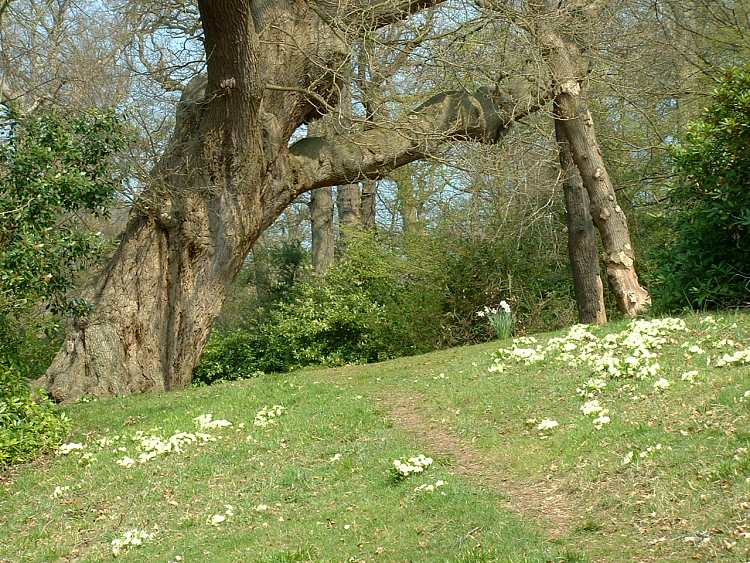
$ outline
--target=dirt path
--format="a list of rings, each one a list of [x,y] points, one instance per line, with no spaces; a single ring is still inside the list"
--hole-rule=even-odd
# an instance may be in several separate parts
[[[382,397],[382,403],[397,426],[416,437],[431,453],[448,455],[455,460],[454,472],[484,487],[507,496],[509,507],[514,511],[543,525],[547,534],[553,538],[564,536],[572,529],[581,512],[572,498],[561,490],[560,484],[553,481],[523,481],[512,478],[504,468],[506,464],[503,459],[481,452],[438,423],[422,416],[418,413],[421,398],[417,396]]]

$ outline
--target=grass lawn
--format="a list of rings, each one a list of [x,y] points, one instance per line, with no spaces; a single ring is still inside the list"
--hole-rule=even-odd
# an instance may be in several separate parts
[[[0,561],[99,560],[113,557],[113,543],[132,529],[143,533],[141,545],[122,545],[117,559],[142,561],[627,561],[750,560],[750,361],[730,355],[749,347],[750,315],[684,318],[686,326],[645,330],[644,340],[625,322],[591,330],[597,338],[561,333],[537,336],[537,341],[496,342],[371,365],[299,372],[172,393],[97,401],[66,408],[76,427],[68,441],[85,446],[11,470],[0,482]],[[394,476],[393,460],[428,455],[435,461],[423,472],[400,480]],[[194,418],[208,413],[233,425],[200,430]],[[255,424],[257,412],[279,404],[285,409],[265,426]],[[147,454],[168,448],[169,437],[182,451]],[[618,377],[612,364],[595,358],[615,358],[622,372]],[[430,484],[435,490],[414,490]]]

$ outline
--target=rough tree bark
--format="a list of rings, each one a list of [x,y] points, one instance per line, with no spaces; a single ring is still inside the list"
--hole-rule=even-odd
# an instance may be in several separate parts
[[[586,324],[605,324],[607,320],[602,281],[600,275],[599,260],[595,228],[590,213],[590,204],[588,195],[572,157],[568,143],[559,120],[555,120],[555,130],[562,176],[568,234],[568,250],[580,323]]]
[[[449,139],[497,142],[514,121],[539,108],[546,100],[539,96],[539,85],[512,81],[473,92],[448,92],[432,97],[414,111],[385,127],[307,138],[288,146],[290,137],[299,126],[323,110],[323,101],[335,106],[338,76],[330,70],[340,67],[349,49],[327,22],[336,20],[340,28],[352,20],[352,34],[363,21],[371,29],[399,20],[440,0],[347,1],[306,3],[283,0],[248,2],[241,0],[199,0],[208,64],[207,78],[192,80],[179,104],[173,141],[155,170],[153,182],[134,207],[118,250],[88,295],[94,311],[71,327],[62,348],[40,382],[60,401],[73,401],[85,394],[103,396],[153,390],[167,390],[186,386],[230,285],[256,239],[297,196],[312,189],[379,178],[396,167],[429,155]],[[290,37],[305,47],[294,49]]]
[[[605,251],[605,264],[609,283],[615,295],[618,307],[625,315],[634,316],[644,311],[652,303],[649,294],[640,284],[634,265],[635,257],[625,214],[617,202],[614,187],[607,171],[597,139],[592,117],[582,97],[581,83],[586,72],[586,65],[579,47],[572,41],[564,38],[552,28],[550,14],[559,13],[558,2],[547,1],[547,6],[551,11],[536,20],[534,31],[549,66],[556,92],[557,109],[555,117],[559,120],[590,200],[591,215],[602,239]]]
[[[311,192],[310,209],[312,243],[311,247],[313,268],[317,274],[325,274],[333,264],[335,241],[333,223],[333,200],[331,187],[322,187]]]

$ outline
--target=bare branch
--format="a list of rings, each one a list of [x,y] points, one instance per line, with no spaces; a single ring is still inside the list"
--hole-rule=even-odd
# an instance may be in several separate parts
[[[444,0],[352,0],[348,1],[332,0],[317,0],[315,4],[319,10],[329,18],[339,20],[346,24],[360,26],[364,29],[372,30],[395,23],[425,9],[436,6],[444,2]]]

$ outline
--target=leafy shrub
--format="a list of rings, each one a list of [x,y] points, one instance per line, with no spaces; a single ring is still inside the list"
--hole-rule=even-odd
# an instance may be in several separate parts
[[[478,309],[512,296],[516,326],[520,331],[560,326],[575,318],[571,286],[564,261],[545,246],[501,237],[480,240],[457,237],[451,232],[430,231],[399,238],[357,231],[348,235],[345,256],[323,277],[314,276],[308,268],[297,268],[293,284],[288,276],[279,276],[285,290],[277,291],[280,285],[273,284],[263,291],[264,297],[252,295],[245,304],[229,303],[232,324],[224,322],[211,336],[192,378],[198,383],[251,377],[261,372],[282,372],[309,365],[337,365],[369,362],[434,350],[438,348],[487,340],[496,336],[491,326],[475,315]],[[271,252],[281,259],[287,254]]]
[[[220,381],[227,381],[251,378],[264,373],[257,368],[261,363],[261,358],[263,341],[247,330],[237,329],[224,330],[215,328],[205,347],[199,364],[193,372],[193,383],[197,385],[208,384]]]
[[[18,370],[11,366],[0,364],[0,467],[30,461],[41,453],[54,450],[70,430],[69,420],[45,397],[33,397],[27,383]]]
[[[673,242],[661,257],[662,264],[659,293],[662,307],[672,309],[687,305],[700,308],[748,305],[750,291],[750,66],[728,69],[723,81],[712,96],[713,103],[698,120],[689,125],[684,141],[673,149],[672,154],[676,179],[671,191]]]
[[[250,377],[260,372],[281,372],[309,365],[337,365],[375,361],[433,349],[440,337],[440,323],[433,322],[440,317],[441,301],[432,282],[436,272],[425,266],[430,260],[411,260],[378,238],[366,233],[352,233],[347,242],[346,258],[333,267],[324,278],[315,277],[308,268],[304,277],[271,302],[255,308],[244,308],[250,314],[235,328],[214,331],[205,349],[200,363],[193,375],[194,381],[201,383]]]

